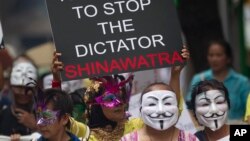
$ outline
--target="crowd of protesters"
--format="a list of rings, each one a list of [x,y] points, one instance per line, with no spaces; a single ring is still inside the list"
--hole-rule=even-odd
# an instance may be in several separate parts
[[[183,66],[173,66],[171,69],[171,76],[169,84],[159,82],[148,85],[142,92],[140,98],[140,118],[131,118],[127,111],[129,106],[129,101],[132,94],[133,81],[134,77],[133,73],[126,76],[120,74],[91,78],[89,80],[89,84],[82,87],[82,81],[72,82],[62,82],[59,71],[63,71],[63,63],[58,58],[64,54],[55,52],[52,62],[51,72],[40,77],[38,75],[38,69],[33,61],[24,55],[16,58],[13,62],[11,70],[7,78],[4,78],[4,69],[0,60],[0,87],[1,91],[0,96],[0,140],[4,139],[8,139],[12,141],[26,140],[51,141],[77,141],[81,140],[98,141],[116,141],[120,140],[125,141],[167,141],[194,141],[198,140],[205,141],[219,140],[224,141],[229,140],[229,124],[245,124],[250,123],[250,84],[248,78],[236,72],[232,66],[233,58],[233,54],[228,43],[221,40],[210,42],[207,52],[207,57],[210,69],[195,75],[190,84],[190,88],[186,95],[186,102],[195,123],[205,128],[194,133],[180,129],[175,126],[182,112],[181,101],[182,97],[180,85],[180,76]],[[188,49],[184,46],[181,52],[183,59],[188,61],[190,57]]]

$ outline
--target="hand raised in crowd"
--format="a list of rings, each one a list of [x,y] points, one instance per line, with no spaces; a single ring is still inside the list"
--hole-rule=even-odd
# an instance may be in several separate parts
[[[171,69],[171,74],[170,85],[174,90],[176,93],[177,99],[180,100],[180,92],[181,94],[180,87],[180,75],[181,71],[184,67],[184,65],[180,65],[176,66],[173,66]],[[182,57],[185,61],[189,60],[190,56],[190,55],[189,51],[185,45],[184,44],[181,55]]]
[[[61,81],[60,72],[61,71],[63,70],[64,65],[60,60],[59,62],[59,58],[62,54],[55,51],[54,52],[52,63],[51,71],[53,75],[53,80],[57,81]]]
[[[190,53],[187,47],[185,46],[187,45],[183,45],[183,49],[180,51],[182,52],[181,55],[184,60],[187,61],[190,59]],[[180,73],[184,66],[185,65],[180,65],[178,66],[173,66],[171,72],[174,73],[178,73],[176,74]]]
[[[183,47],[181,55],[182,56],[184,60],[188,61],[190,58],[190,53],[187,47],[185,46],[187,45],[183,45]]]
[[[34,131],[36,130],[36,120],[34,114],[28,112],[24,110],[19,108],[15,108],[15,112],[19,113],[18,114],[17,116],[18,122],[22,124],[28,128],[29,128]]]
[[[12,134],[10,137],[10,141],[20,141],[20,139],[21,135],[19,134]]]

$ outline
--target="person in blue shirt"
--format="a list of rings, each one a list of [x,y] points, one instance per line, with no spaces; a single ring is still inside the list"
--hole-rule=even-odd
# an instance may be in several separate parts
[[[43,93],[42,91],[38,91],[36,99],[36,105],[35,103],[37,115],[37,123],[38,129],[42,136],[37,140],[40,141],[80,141],[75,135],[65,130],[67,126],[69,129],[70,123],[70,115],[73,109],[73,104],[68,94],[60,90],[56,89],[48,89]]]
[[[230,120],[242,121],[245,113],[246,107],[245,109],[246,101],[247,97],[250,90],[250,86],[249,79],[246,77],[238,73],[234,70],[232,65],[233,59],[232,51],[230,46],[226,41],[222,40],[214,40],[216,41],[211,41],[208,46],[207,55],[207,59],[210,67],[211,68],[195,75],[192,79],[189,89],[189,91],[186,96],[186,100],[188,105],[190,105],[189,102],[191,98],[191,91],[194,85],[201,81],[206,80],[215,79],[219,81],[224,83],[229,92],[229,96],[231,103],[231,107],[229,111],[228,118]]]

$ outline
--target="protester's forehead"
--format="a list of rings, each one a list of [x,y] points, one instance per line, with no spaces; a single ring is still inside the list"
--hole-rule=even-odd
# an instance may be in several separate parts
[[[148,97],[153,97],[158,99],[162,99],[166,97],[172,97],[176,99],[176,96],[174,92],[167,90],[154,90],[156,91],[151,91],[144,94],[143,96],[143,100],[150,98]]]
[[[28,62],[20,62],[18,63],[13,66],[13,70],[19,69],[31,69],[35,71],[36,71],[36,69],[32,63]],[[24,71],[25,70],[23,70],[23,71]]]
[[[202,99],[203,98],[210,99],[214,99],[218,97],[218,96],[222,96],[225,97],[225,95],[223,91],[217,90],[210,90],[200,93],[196,96],[196,100]]]
[[[149,88],[153,91],[158,90],[166,90],[173,91],[171,87],[168,85],[161,84],[157,84],[152,86]]]
[[[46,105],[46,109],[51,110],[55,109],[54,108],[54,105],[52,101],[50,100]]]

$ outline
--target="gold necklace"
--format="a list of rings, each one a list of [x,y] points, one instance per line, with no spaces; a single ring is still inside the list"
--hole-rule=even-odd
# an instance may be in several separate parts
[[[115,127],[116,128],[111,131],[104,128],[97,128],[91,129],[91,134],[97,138],[98,140],[107,141],[116,141],[120,139],[123,135],[125,126],[125,124],[119,124]]]

